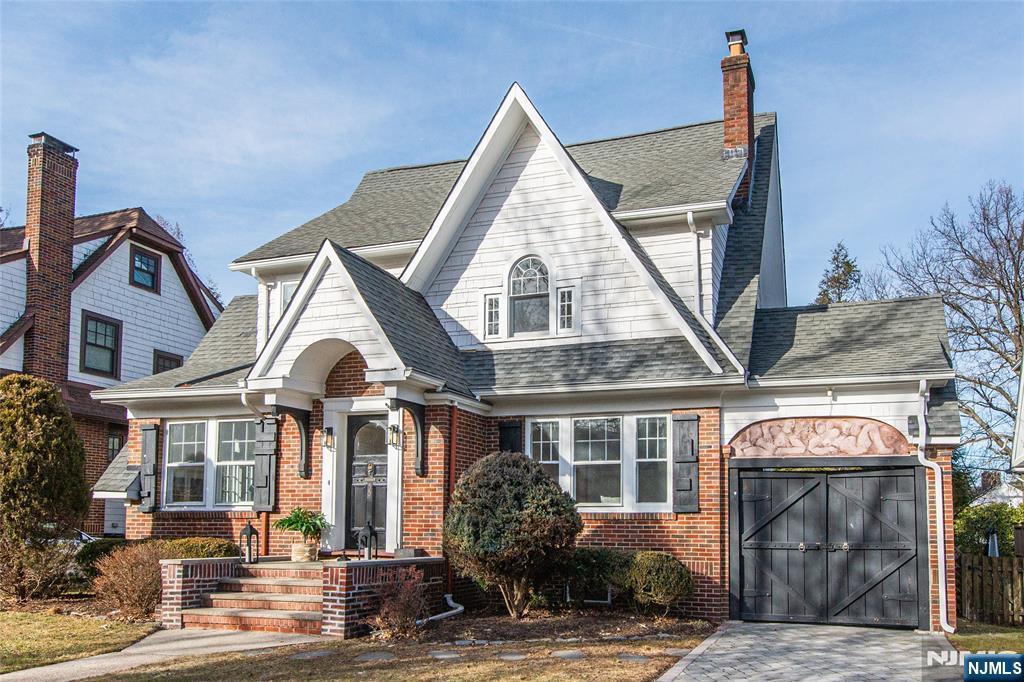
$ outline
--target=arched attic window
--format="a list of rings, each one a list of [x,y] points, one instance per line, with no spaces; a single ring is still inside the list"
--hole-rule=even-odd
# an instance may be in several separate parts
[[[510,305],[510,323],[512,335],[535,332],[548,332],[550,323],[549,310],[550,302],[548,269],[539,257],[530,255],[520,259],[513,267],[510,273],[509,301]]]

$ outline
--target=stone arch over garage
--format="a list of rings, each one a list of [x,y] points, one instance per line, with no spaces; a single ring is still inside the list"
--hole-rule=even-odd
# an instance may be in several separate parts
[[[769,419],[755,422],[743,428],[733,438],[730,443],[735,457],[814,457],[892,455],[906,455],[912,453],[912,448],[905,435],[891,425],[874,419],[858,417],[815,416],[811,417],[793,417]]]

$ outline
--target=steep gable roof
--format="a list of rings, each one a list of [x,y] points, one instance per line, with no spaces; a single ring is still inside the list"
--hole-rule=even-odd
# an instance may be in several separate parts
[[[566,151],[586,175],[589,183],[607,210],[619,212],[723,200],[727,199],[744,165],[741,159],[722,159],[723,135],[722,120],[718,120],[564,146]],[[439,163],[391,168],[367,172],[346,202],[236,259],[236,263],[314,253],[325,238],[349,248],[422,239],[467,162],[458,160]],[[755,124],[758,128],[774,121],[774,114],[757,114]]]
[[[184,248],[182,244],[150,217],[142,207],[134,207],[77,217],[74,223],[74,238],[77,243],[92,240],[125,229],[137,229],[156,239],[166,243],[168,247],[179,250]],[[6,257],[24,251],[24,226],[0,228],[0,255]]]

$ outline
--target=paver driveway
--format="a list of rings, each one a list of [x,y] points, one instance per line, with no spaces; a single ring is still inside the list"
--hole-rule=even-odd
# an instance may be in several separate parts
[[[702,650],[698,649],[663,676],[662,681],[683,682],[693,680],[885,680],[962,680],[962,667],[925,667],[926,651],[953,651],[944,637],[903,630],[817,625],[731,622]]]

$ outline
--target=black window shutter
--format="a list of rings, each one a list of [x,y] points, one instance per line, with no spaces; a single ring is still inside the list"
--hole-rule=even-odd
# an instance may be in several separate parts
[[[275,503],[275,488],[277,445],[277,420],[271,417],[256,421],[256,440],[254,450],[254,496],[253,507],[254,511],[272,511]]]
[[[699,416],[694,414],[679,414],[672,417],[673,483],[673,511],[677,513],[690,513],[699,511],[698,454],[699,450],[698,433]]]
[[[159,433],[159,426],[155,424],[141,426],[141,458],[140,485],[141,491],[140,510],[145,513],[153,513],[156,508],[156,480]]]
[[[514,421],[501,421],[498,426],[499,432],[499,450],[503,452],[523,452],[523,425],[521,421],[516,420]]]

